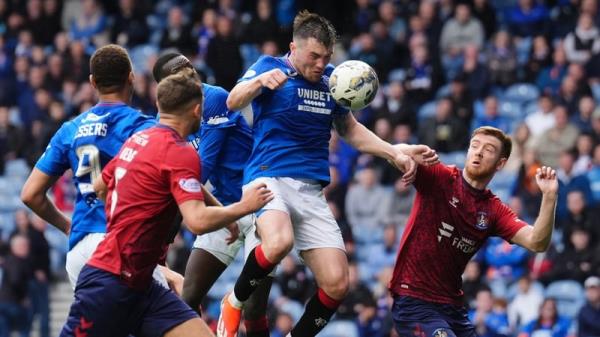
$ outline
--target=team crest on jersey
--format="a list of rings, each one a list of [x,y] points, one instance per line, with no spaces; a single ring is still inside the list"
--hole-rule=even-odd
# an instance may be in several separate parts
[[[82,123],[93,122],[97,122],[109,116],[111,114],[109,113],[108,113],[104,115],[97,115],[93,113],[90,112],[82,121]]]
[[[181,189],[187,192],[192,193],[196,193],[201,192],[201,184],[197,179],[193,178],[188,178],[190,179],[180,179],[179,181],[179,185]]]
[[[480,211],[481,212],[477,212],[477,221],[475,225],[476,228],[480,230],[484,230],[488,228],[489,224],[489,220],[486,212]]]
[[[447,331],[443,328],[438,328],[440,329],[437,329],[433,332],[432,337],[448,337],[448,335]]]

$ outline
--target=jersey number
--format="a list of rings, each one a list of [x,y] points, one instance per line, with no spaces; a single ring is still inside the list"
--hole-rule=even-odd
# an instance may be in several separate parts
[[[101,171],[100,152],[96,146],[92,145],[84,145],[77,148],[76,152],[78,159],[78,166],[75,175],[78,179],[89,174],[90,178],[90,183],[79,183],[78,186],[81,194],[94,193],[93,186],[96,179],[101,176]]]
[[[116,166],[114,175],[115,183],[111,196],[111,202],[110,215],[112,216],[116,207],[118,196],[117,189],[119,181],[126,174],[127,170],[121,167],[117,167]]]

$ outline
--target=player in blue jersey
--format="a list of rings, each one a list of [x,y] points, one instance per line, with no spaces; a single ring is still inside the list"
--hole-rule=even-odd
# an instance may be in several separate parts
[[[24,203],[42,218],[62,231],[69,236],[69,251],[67,255],[66,267],[71,284],[74,288],[81,269],[104,237],[106,230],[106,222],[104,204],[96,199],[92,186],[94,181],[99,178],[103,168],[118,152],[125,141],[136,132],[155,125],[154,118],[144,115],[127,105],[131,98],[134,77],[129,57],[125,49],[116,45],[107,45],[97,50],[90,59],[90,83],[98,93],[99,103],[74,119],[63,124],[51,140],[45,152],[39,159],[22,189],[21,197]],[[77,197],[72,219],[61,213],[47,195],[48,191],[67,169],[72,169],[74,182],[77,189]],[[164,277],[159,273],[154,274],[164,284]],[[176,275],[165,269],[168,277]]]
[[[225,206],[240,200],[242,194],[243,170],[252,150],[252,130],[242,113],[229,111],[226,105],[228,93],[225,89],[203,83],[202,87],[204,92],[202,127],[195,133],[188,136],[188,140],[198,151],[202,159],[202,184],[210,183],[213,187],[213,195]],[[261,242],[256,237],[252,215],[243,218],[238,221],[240,236],[236,239],[237,226],[205,234],[197,237],[186,267],[182,297],[193,309],[200,313],[200,304],[218,278],[233,260],[243,245],[246,255]],[[266,315],[268,294],[272,281],[270,276],[252,296],[244,313],[247,337],[268,337],[269,333]],[[176,53],[168,53],[158,58],[153,70],[154,77],[157,82],[169,75],[186,68],[193,69],[191,62],[183,55]]]
[[[307,303],[305,312],[291,332],[291,336],[315,336],[327,323],[346,294],[348,287],[348,263],[340,230],[324,198],[322,189],[329,181],[328,149],[332,125],[345,140],[362,152],[385,158],[404,172],[403,179],[407,184],[415,178],[415,162],[406,153],[413,155],[421,162],[437,163],[435,152],[425,146],[393,146],[382,140],[356,121],[352,114],[335,103],[328,90],[328,78],[334,67],[329,64],[336,38],[335,29],[327,20],[315,14],[304,11],[295,16],[293,28],[293,40],[290,44],[290,52],[282,58],[263,56],[248,70],[231,92],[227,101],[228,108],[234,111],[251,104],[253,116],[254,147],[244,174],[246,186],[264,182],[275,195],[275,199],[257,213],[257,231],[262,241],[250,254],[232,292],[223,298],[217,332],[218,336],[236,337],[244,303],[275,265],[295,246],[314,275],[318,286],[318,291]]]

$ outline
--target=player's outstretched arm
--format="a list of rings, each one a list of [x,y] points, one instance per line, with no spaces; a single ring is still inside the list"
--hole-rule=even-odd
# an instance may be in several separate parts
[[[181,296],[183,288],[184,277],[180,274],[167,267],[169,266],[157,265],[165,277],[170,288],[179,296]]]
[[[205,204],[208,206],[223,206],[219,200],[203,185],[201,186],[204,196]],[[236,221],[232,223],[226,226],[227,229],[230,233],[229,237],[226,240],[227,243],[230,244],[234,242],[238,239],[240,231]]]
[[[517,232],[511,240],[512,242],[535,252],[542,252],[547,250],[551,241],[551,238],[554,225],[556,205],[558,196],[558,182],[555,170],[549,167],[543,167],[538,169],[536,173],[536,182],[542,193],[542,199],[539,214],[533,226],[526,226]]]
[[[408,156],[401,151],[390,144],[384,141],[356,120],[351,112],[346,114],[335,116],[333,122],[334,127],[340,136],[344,138],[347,142],[361,152],[371,154],[385,159],[405,174],[401,177],[405,183],[409,183],[413,181],[416,175],[416,163]]]
[[[101,178],[95,180],[93,186],[93,188],[96,194],[96,197],[102,201],[102,202],[106,202],[106,198],[108,189],[107,185],[104,181],[102,177],[99,177]]]
[[[60,177],[56,176],[50,176],[38,169],[34,168],[24,185],[21,192],[21,201],[27,206],[37,215],[66,234],[69,235],[71,224],[71,220],[58,210],[53,202],[48,198],[47,193],[48,191]]]
[[[232,111],[238,111],[245,107],[255,98],[261,93],[263,87],[273,90],[279,89],[287,81],[288,77],[279,69],[272,69],[272,70],[265,72],[254,78],[238,83],[230,92],[226,102],[228,109]]]
[[[434,165],[439,163],[439,157],[436,151],[430,148],[429,146],[420,144],[406,144],[403,143],[394,145],[396,149],[411,157],[416,163],[420,165],[429,166]]]
[[[193,233],[199,235],[220,229],[234,222],[238,219],[253,212],[257,211],[273,199],[273,193],[267,189],[265,184],[258,184],[247,189],[244,193],[240,201],[224,207],[217,207],[207,206],[203,201],[195,200],[189,200],[180,204],[179,208],[183,217],[183,221]]]

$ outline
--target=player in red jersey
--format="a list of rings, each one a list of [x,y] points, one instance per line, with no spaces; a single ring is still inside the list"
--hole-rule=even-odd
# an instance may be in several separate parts
[[[197,76],[192,72],[181,72],[162,80],[157,89],[157,97],[160,116],[158,125],[135,134],[126,141],[119,153],[106,167],[94,186],[99,197],[106,196],[107,234],[80,274],[68,320],[60,336],[212,336],[210,330],[194,311],[171,291],[164,288],[152,279],[152,272],[168,247],[168,239],[171,226],[179,210],[185,223],[192,232],[200,234],[221,228],[262,207],[273,198],[271,192],[261,186],[247,190],[240,202],[224,207],[209,207],[204,203],[205,195],[199,180],[201,173],[201,163],[196,151],[186,142],[185,137],[198,128],[201,116],[203,96]]]
[[[488,189],[486,188],[496,172],[503,168],[511,152],[511,138],[498,129],[490,127],[482,127],[475,130],[471,138],[464,170],[440,164],[431,167],[419,166],[414,184],[417,194],[401,243],[390,287],[394,297],[392,312],[396,328],[400,336],[433,337],[476,336],[475,329],[468,319],[466,310],[462,305],[461,276],[467,263],[490,236],[498,236],[535,252],[545,251],[550,243],[553,229],[558,187],[556,172],[547,166],[537,170],[536,181],[543,195],[539,215],[532,227],[521,220]]]

